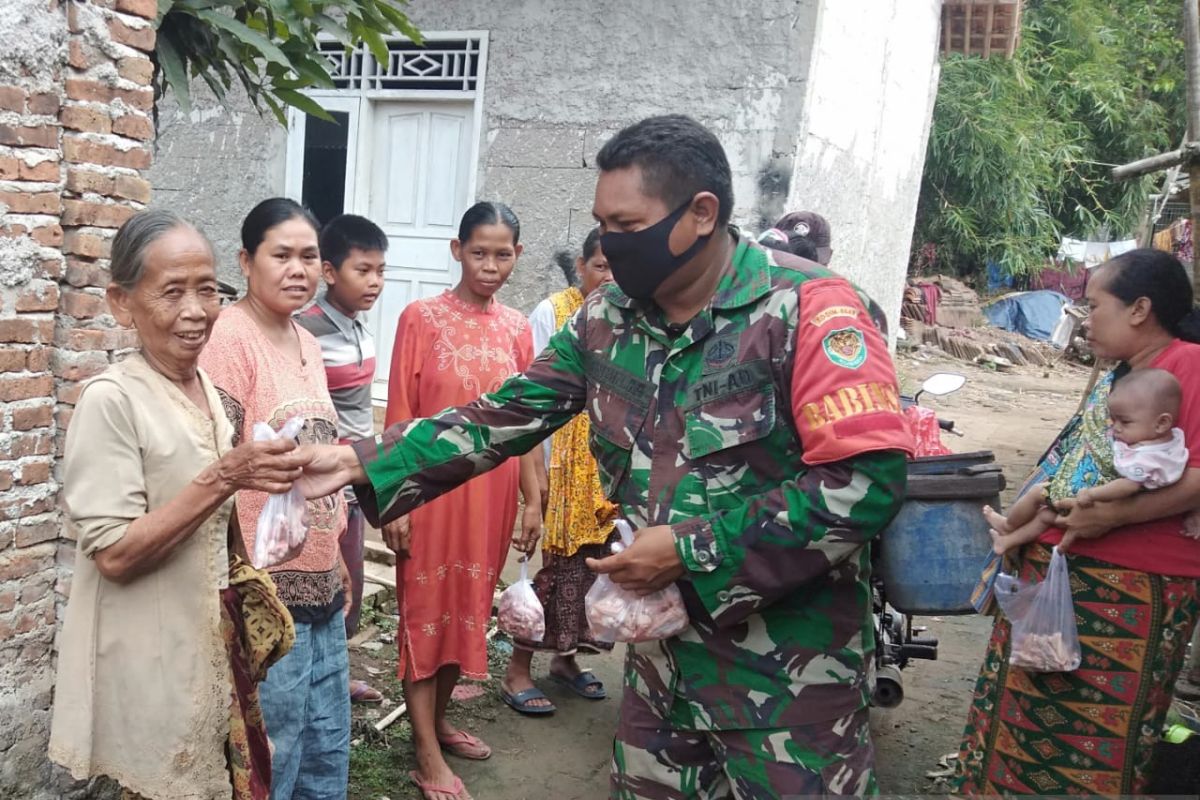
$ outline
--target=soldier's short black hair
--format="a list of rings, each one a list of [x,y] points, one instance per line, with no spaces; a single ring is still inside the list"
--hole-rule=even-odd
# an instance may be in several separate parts
[[[353,249],[387,252],[388,238],[380,227],[366,217],[350,214],[343,214],[332,218],[320,232],[320,250],[322,259],[332,264],[334,268],[340,270]]]
[[[733,202],[731,171],[725,151],[715,135],[695,120],[685,115],[665,115],[645,119],[620,131],[601,148],[596,159],[597,167],[604,172],[635,166],[641,169],[644,193],[662,199],[673,211],[699,192],[712,192],[719,201],[718,222],[724,224],[730,219]]]

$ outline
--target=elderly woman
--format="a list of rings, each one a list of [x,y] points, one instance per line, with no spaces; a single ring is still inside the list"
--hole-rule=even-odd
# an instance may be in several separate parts
[[[313,298],[321,265],[316,220],[302,206],[283,197],[261,201],[243,220],[240,264],[247,281],[246,297],[224,310],[200,361],[213,380],[233,424],[235,441],[250,440],[255,422],[266,422],[276,429],[295,416],[303,417],[302,444],[328,444],[336,441],[337,412],[330,398],[320,345],[292,316]],[[274,746],[272,799],[345,798],[348,783],[350,728],[349,671],[344,614],[351,600],[349,573],[340,557],[339,539],[346,527],[346,508],[340,492],[307,503],[308,533],[302,551],[293,559],[270,567],[271,577],[295,624],[296,640],[291,652],[274,666],[261,688],[262,712]],[[262,491],[241,491],[237,498],[237,511],[247,551],[253,551],[258,516],[267,498]]]
[[[1112,260],[1097,270],[1086,290],[1090,312],[1088,338],[1096,355],[1120,364],[1097,385],[1080,416],[1070,424],[1041,463],[1032,483],[1069,469],[1073,484],[1112,456],[1107,399],[1114,383],[1130,370],[1153,368],[1170,371],[1181,384],[1183,397],[1177,422],[1192,453],[1182,480],[1172,486],[1120,501],[1070,508],[1071,501],[1062,501],[1060,526],[1020,552],[1018,568],[1023,579],[1038,579],[1045,574],[1054,544],[1067,551],[1075,613],[1082,650],[1082,666],[1073,672],[1033,673],[1009,664],[1011,625],[998,617],[979,677],[958,760],[957,792],[968,795],[1136,795],[1146,791],[1154,751],[1200,604],[1200,541],[1185,535],[1184,514],[1200,508],[1200,350],[1191,283],[1182,265],[1170,253],[1137,249]],[[1080,447],[1087,447],[1087,458],[1066,458]]]
[[[229,540],[233,493],[242,489],[284,491],[301,471],[294,442],[251,443],[231,448],[232,430],[213,385],[196,364],[220,310],[212,246],[198,230],[168,211],[146,211],[131,217],[114,238],[108,302],[119,324],[137,329],[142,349],[86,384],[73,415],[65,445],[63,490],[67,513],[78,535],[78,554],[61,643],[49,755],[79,779],[106,774],[133,796],[179,800],[261,800],[270,786],[269,755],[253,682],[289,643],[290,624],[266,577],[230,555]],[[243,614],[251,614],[257,629],[253,647],[242,641]]]

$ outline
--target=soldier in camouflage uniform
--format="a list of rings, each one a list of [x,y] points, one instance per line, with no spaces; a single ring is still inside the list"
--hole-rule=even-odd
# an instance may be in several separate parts
[[[770,798],[815,794],[863,795],[876,793],[867,717],[868,673],[873,641],[868,544],[892,518],[903,498],[910,437],[900,412],[894,367],[863,299],[849,283],[816,265],[751,243],[727,225],[733,198],[728,163],[716,137],[685,116],[645,120],[617,134],[601,151],[594,214],[605,233],[601,243],[618,283],[593,293],[527,372],[470,405],[398,425],[353,450],[317,452],[305,478],[310,494],[344,480],[370,481],[358,489],[365,508],[388,520],[534,446],[586,409],[603,488],[640,532],[632,548],[591,565],[628,589],[649,592],[677,580],[693,624],[676,639],[629,646],[620,725],[613,748],[612,798]]]

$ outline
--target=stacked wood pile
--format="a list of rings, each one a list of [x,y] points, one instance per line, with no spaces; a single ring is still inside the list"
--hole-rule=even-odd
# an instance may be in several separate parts
[[[934,346],[952,356],[965,361],[980,363],[988,362],[998,366],[1023,365],[1046,366],[1057,360],[1060,353],[1049,345],[1037,342],[1020,335],[988,326],[982,313],[977,293],[961,281],[945,276],[935,276],[931,278],[910,279],[904,295],[901,312],[901,324],[910,343]],[[935,309],[930,313],[922,286],[927,284],[937,286],[940,296]]]

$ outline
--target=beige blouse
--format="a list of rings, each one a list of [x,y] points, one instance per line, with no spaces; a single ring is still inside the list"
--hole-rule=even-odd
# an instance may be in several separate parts
[[[232,432],[215,389],[203,372],[200,377],[214,419],[209,419],[175,385],[154,370],[136,354],[87,383],[68,428],[64,461],[63,494],[69,519],[77,529],[78,545],[74,576],[59,645],[58,670],[49,755],[78,779],[106,774],[134,793],[157,800],[229,800],[233,794],[224,750],[228,732],[231,695],[228,660],[220,630],[219,590],[228,583],[227,528],[233,501],[222,506],[156,570],[122,586],[101,576],[92,558],[96,552],[120,540],[131,522],[172,499],[205,467],[229,450]]]

